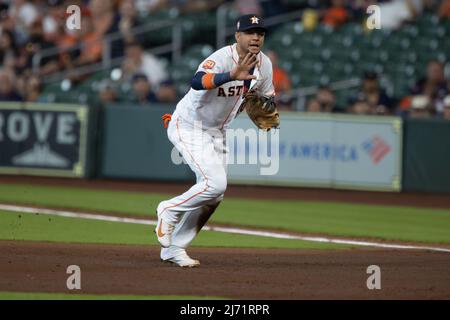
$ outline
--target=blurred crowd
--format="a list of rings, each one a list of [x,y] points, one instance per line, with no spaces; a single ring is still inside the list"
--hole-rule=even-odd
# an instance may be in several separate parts
[[[345,106],[337,104],[336,92],[328,86],[320,86],[315,94],[307,100],[303,110],[310,112],[330,112],[339,113],[343,112],[364,115],[396,115],[423,118],[436,117],[450,120],[450,74],[446,79],[444,70],[446,64],[432,59],[424,68],[426,68],[425,76],[417,81],[409,90],[407,95],[400,97],[389,96],[386,89],[380,85],[382,75],[374,72],[366,72],[362,77],[360,87],[354,95],[345,102]],[[303,16],[303,26],[313,29],[319,23],[335,28],[349,22],[364,22],[367,17],[367,8],[371,5],[377,4],[380,8],[381,22],[381,28],[391,30],[401,28],[403,24],[413,21],[425,13],[431,13],[444,20],[450,18],[450,0],[437,1],[433,0],[333,0],[329,1],[307,1],[306,10]],[[275,52],[269,52],[274,68],[274,85],[278,94],[277,101],[282,110],[293,110],[291,98],[284,98],[283,93],[287,93],[292,89],[288,73],[278,65],[278,59]]]
[[[20,0],[0,0],[0,77],[3,81],[0,85],[0,101],[37,101],[42,88],[41,79],[57,72],[64,72],[66,78],[76,82],[84,81],[74,71],[78,68],[100,62],[103,58],[103,38],[108,35],[120,33],[121,37],[116,41],[112,41],[109,59],[125,56],[124,73],[143,71],[139,77],[129,77],[132,86],[141,88],[145,76],[148,86],[153,85],[152,90],[157,90],[160,86],[167,87],[167,73],[155,57],[142,52],[137,38],[131,30],[140,24],[138,6],[148,6],[148,12],[163,8],[163,1],[114,0],[91,0],[87,1],[77,0],[36,0],[32,1]],[[72,30],[66,29],[66,21],[70,14],[65,11],[71,5],[77,5],[81,10],[81,28]],[[55,47],[59,53],[52,56],[44,57],[38,64],[39,68],[33,68],[33,58],[37,52]],[[163,88],[162,101],[173,101],[169,94],[165,94]],[[151,93],[149,97],[161,96]],[[143,97],[139,96],[137,100],[141,101]]]
[[[433,13],[442,18],[450,18],[450,1],[446,0],[331,0],[329,1],[306,1],[310,4],[305,7],[312,9],[307,12],[311,14],[312,24],[317,19],[322,23],[331,27],[337,27],[350,21],[356,21],[361,22],[367,19],[367,8],[372,5],[376,5],[380,8],[381,24],[381,28],[391,30],[400,28],[403,23],[413,20],[424,13]]]
[[[43,89],[42,78],[60,72],[73,81],[82,82],[85,78],[78,76],[75,70],[101,61],[105,58],[102,39],[108,35],[120,33],[121,38],[111,43],[110,58],[124,57],[120,67],[123,81],[130,87],[130,94],[121,98],[112,82],[103,82],[100,87],[99,98],[104,103],[126,100],[138,104],[161,102],[174,102],[178,99],[175,85],[171,80],[165,64],[157,57],[146,52],[141,40],[132,30],[142,24],[140,17],[152,14],[164,9],[175,8],[181,13],[205,12],[216,10],[218,6],[228,2],[239,14],[256,13],[266,17],[289,12],[296,1],[282,0],[278,1],[272,0],[0,0],[0,101],[39,101]],[[350,106],[346,111],[359,114],[409,114],[422,117],[429,116],[450,117],[450,81],[444,77],[444,65],[437,61],[429,61],[425,78],[419,80],[406,97],[389,97],[380,85],[379,74],[365,73],[359,93],[348,102]],[[361,21],[367,17],[366,8],[374,3],[380,6],[383,28],[394,29],[426,12],[432,12],[444,19],[450,19],[450,0],[347,0],[335,0],[321,1],[302,1],[300,8],[308,10],[308,15],[318,22],[335,28],[350,21]],[[313,112],[334,112],[343,109],[336,106],[335,92],[326,87],[320,87],[316,95],[307,102],[305,110]],[[274,66],[274,83],[278,93],[288,92],[293,88],[288,74],[278,66],[276,52],[269,52]],[[73,30],[66,29],[66,21],[69,14],[65,11],[71,4],[81,7],[81,28]],[[57,48],[55,56],[45,56],[37,62],[35,53]],[[278,98],[282,109],[292,108],[291,101]]]
[[[362,115],[392,115],[407,116],[417,118],[441,118],[450,120],[450,78],[446,79],[444,76],[444,65],[438,61],[432,60],[428,62],[425,76],[417,81],[406,96],[398,98],[389,96],[380,84],[379,75],[373,72],[366,72],[362,80],[361,85],[358,91],[347,103],[348,107],[344,109],[336,104],[336,95],[328,86],[321,86],[315,95],[308,100],[305,109],[308,112],[344,112]]]
[[[70,77],[71,72],[76,68],[89,65],[101,61],[103,51],[102,40],[106,35],[120,32],[123,38],[112,43],[111,58],[124,56],[124,42],[136,40],[130,30],[138,24],[137,13],[134,0],[123,0],[119,2],[110,0],[92,0],[88,1],[74,0],[37,0],[33,1],[19,0],[10,1],[6,0],[0,0],[0,62],[2,66],[0,77],[8,80],[3,89],[0,93],[0,100],[5,100],[5,96],[13,100],[36,101],[42,86],[40,79],[57,72],[64,72]],[[66,21],[70,14],[65,11],[71,5],[77,5],[81,10],[81,28],[72,30],[66,28]],[[44,56],[41,61],[37,62],[39,68],[33,68],[35,53],[56,48],[54,56]]]

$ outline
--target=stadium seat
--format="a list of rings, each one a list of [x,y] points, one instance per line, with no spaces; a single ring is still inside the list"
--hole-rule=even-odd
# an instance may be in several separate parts
[[[415,25],[417,25],[419,29],[419,33],[421,29],[422,30],[429,28],[434,28],[438,27],[440,23],[439,21],[439,17],[436,15],[428,13],[424,13],[415,20]]]
[[[301,80],[301,75],[298,73],[291,72],[290,77],[293,88],[296,88],[300,86]]]
[[[354,38],[363,36],[363,29],[361,25],[362,24],[353,23],[349,23],[340,27],[340,28],[336,30],[343,35],[349,36]]]
[[[352,99],[357,96],[358,90],[359,89],[349,89],[345,90],[341,90],[335,91],[336,101],[336,108],[343,111],[349,108],[351,103]]]
[[[189,89],[191,80],[200,63],[211,54],[214,50],[213,46],[207,45],[195,45],[185,50],[182,60],[178,63],[169,66],[169,73],[177,88],[178,95],[184,95]]]
[[[76,86],[67,87],[63,89],[63,82],[59,82],[52,83],[45,85],[39,98],[39,101],[45,102],[60,103],[64,103],[77,104],[81,103],[83,104],[88,102],[92,95],[88,90],[79,90]],[[67,81],[66,79],[62,81]]]
[[[215,29],[216,27],[216,16],[208,12],[201,12],[203,13],[188,14],[182,15],[180,18],[182,22],[183,38],[183,43],[196,43],[201,42],[203,43],[214,44],[216,39]]]
[[[284,4],[290,8],[305,8],[303,7],[309,6],[308,5],[310,1],[308,0],[285,0],[284,3]]]
[[[228,9],[226,16],[226,26],[234,26],[236,22],[240,15],[241,14],[237,11],[233,9],[229,10]]]
[[[328,76],[332,82],[337,81],[346,80],[355,77],[356,68],[355,68],[354,64],[350,63],[337,63],[331,62],[324,67]]]
[[[156,32],[146,32],[139,37],[144,42],[143,44],[145,48],[166,44],[171,42],[172,36],[171,28],[166,27],[157,30]],[[173,10],[160,10],[149,15],[142,17],[140,21],[141,25],[148,24],[157,24],[169,20],[173,20],[177,18],[179,14],[177,10],[171,9]]]
[[[86,91],[90,90],[96,92],[98,91],[98,87],[101,81],[112,78],[111,77],[111,69],[105,69],[96,72],[92,74],[89,78],[83,81],[79,86],[82,90]]]
[[[441,22],[445,30],[447,38],[449,35],[450,37],[450,19],[446,19],[448,20],[444,20]]]

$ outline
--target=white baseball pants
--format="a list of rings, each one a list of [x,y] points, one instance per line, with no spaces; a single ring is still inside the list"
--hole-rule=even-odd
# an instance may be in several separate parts
[[[175,112],[169,124],[167,133],[170,140],[196,175],[196,184],[184,193],[171,199],[161,202],[158,206],[157,211],[165,221],[176,226],[172,236],[172,247],[161,250],[161,258],[167,259],[173,256],[178,248],[187,248],[213,212],[222,199],[227,186],[227,152],[225,131],[217,130],[203,130],[200,123],[195,124],[186,121]]]

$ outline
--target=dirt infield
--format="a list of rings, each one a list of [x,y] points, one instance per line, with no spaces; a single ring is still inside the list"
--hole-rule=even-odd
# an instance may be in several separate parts
[[[447,194],[434,194],[407,192],[398,193],[392,192],[380,192],[358,191],[311,188],[277,187],[247,186],[230,185],[227,189],[225,196],[231,197],[262,199],[298,200],[309,201],[359,203],[424,207],[441,208],[450,208],[450,196]],[[59,186],[66,186],[99,189],[124,190],[139,192],[153,192],[158,193],[179,194],[190,188],[191,184],[184,183],[151,182],[120,180],[88,180],[22,176],[16,176],[0,175],[0,183],[24,183],[40,185]]]
[[[215,296],[242,299],[450,299],[450,259],[448,254],[416,251],[356,250],[299,250],[194,248],[189,252],[203,263],[199,269],[183,269],[170,264],[161,263],[159,259],[159,247],[149,246],[100,245],[0,241],[0,274],[7,275],[0,277],[0,291],[43,292],[71,293],[66,286],[66,268],[70,265],[78,265],[81,269],[81,289],[75,293],[109,294],[180,295]],[[366,268],[374,263],[381,268],[381,290],[368,290],[366,286],[367,277]]]
[[[371,249],[323,250],[209,248],[192,248],[189,253],[203,263],[199,269],[186,270],[159,262],[159,247],[145,246],[79,244],[9,241],[0,241],[0,280],[0,291],[72,293],[66,288],[66,268],[70,265],[80,265],[82,273],[82,289],[74,293],[109,294],[214,296],[239,299],[450,299],[450,257],[449,253]],[[324,201],[450,208],[450,197],[436,194],[394,193],[378,193],[358,191],[344,191],[323,189],[229,186],[226,197],[288,199],[311,201]],[[75,187],[175,194],[183,192],[188,188],[188,184],[138,182],[111,180],[84,180],[53,178],[0,176],[0,183],[24,183],[55,186],[65,185]],[[366,270],[369,265],[378,265],[381,269],[381,290],[368,290],[366,284],[368,276]]]

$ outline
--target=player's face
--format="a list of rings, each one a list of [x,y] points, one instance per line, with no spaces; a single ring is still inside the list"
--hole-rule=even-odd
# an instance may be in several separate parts
[[[242,32],[237,32],[235,36],[237,43],[241,50],[240,51],[244,54],[250,52],[257,55],[260,51],[264,43],[264,39],[265,35],[264,31],[260,29],[250,29]]]

